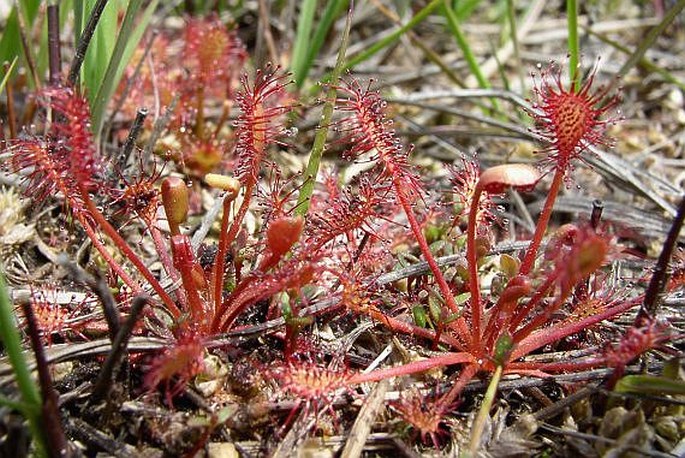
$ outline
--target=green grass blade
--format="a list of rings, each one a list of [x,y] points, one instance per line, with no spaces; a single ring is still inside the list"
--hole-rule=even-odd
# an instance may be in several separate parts
[[[579,77],[579,59],[580,49],[578,31],[578,6],[576,0],[567,0],[566,4],[567,14],[568,43],[569,65],[569,75],[572,86],[574,89],[578,89]]]
[[[344,70],[345,64],[345,54],[348,46],[351,23],[352,11],[348,9],[347,21],[341,37],[341,44],[338,53],[336,64],[330,79],[330,86],[327,92],[322,114],[319,124],[317,128],[314,141],[307,166],[304,175],[304,182],[299,192],[296,210],[298,215],[305,216],[308,212],[314,188],[327,138],[328,131],[333,115],[337,91],[335,86],[338,82],[340,76]]]
[[[442,6],[443,12],[447,21],[448,27],[454,37],[457,44],[462,51],[466,60],[470,70],[475,77],[478,83],[481,88],[489,88],[490,84],[482,73],[480,66],[468,42],[461,29],[458,18],[446,0],[445,0]]]
[[[15,379],[22,398],[23,412],[26,417],[40,455],[45,456],[45,444],[41,426],[41,413],[42,401],[37,384],[33,379],[27,363],[25,359],[20,336],[16,326],[17,321],[15,317],[13,307],[7,292],[4,276],[0,273],[0,339],[4,345],[6,354],[13,369]]]
[[[317,56],[334,21],[342,12],[347,6],[350,0],[334,0],[327,3],[326,7],[316,28],[309,44],[307,57],[301,64],[299,71],[300,79],[296,78],[297,87],[302,87]]]
[[[151,1],[137,23],[135,22],[143,0],[130,0],[110,59],[101,84],[93,101],[92,118],[93,131],[98,139],[102,130],[105,112],[126,66],[146,28],[158,3],[158,0]]]
[[[81,32],[84,26],[84,7],[83,0],[74,0],[72,6],[74,17],[74,47],[78,43],[80,38]]]
[[[122,61],[118,67],[115,76],[115,89],[121,79],[128,63],[131,59],[151,21],[154,13],[160,0],[152,0],[148,5],[139,19],[136,28],[132,33],[127,43],[123,54]]]
[[[400,27],[392,33],[377,42],[364,51],[351,58],[345,65],[344,69],[349,69],[360,63],[365,61],[383,49],[400,39],[400,37],[420,23],[434,11],[444,0],[433,0],[414,15],[405,25]]]
[[[4,89],[6,84],[9,79],[12,72],[18,60],[18,56],[15,56],[10,65],[0,84],[0,91],[1,93]]]
[[[27,415],[26,413],[28,409],[27,405],[21,402],[13,400],[5,396],[0,394],[0,406],[2,406],[15,410],[19,412],[25,416]]]
[[[660,67],[647,59],[643,57],[638,61],[638,65],[650,72],[657,73],[667,82],[678,86],[681,90],[685,91],[685,81],[677,78],[670,72],[665,69]],[[584,28],[588,33],[596,37],[603,42],[611,46],[622,53],[628,55],[632,52],[626,47],[616,41],[609,38],[606,35],[594,32],[589,28]]]
[[[670,378],[660,376],[644,375],[629,375],[621,378],[615,386],[614,391],[622,393],[635,393],[659,395],[685,395],[685,381],[681,380],[674,380]]]
[[[469,17],[480,3],[480,0],[453,0],[452,8],[456,15],[459,21],[462,22]]]
[[[630,69],[643,59],[646,52],[655,42],[656,40],[681,12],[685,7],[685,0],[678,0],[664,15],[660,23],[651,29],[641,41],[638,47],[620,69],[617,76],[622,77],[626,75]],[[608,89],[612,89],[616,82],[614,80]]]
[[[6,61],[13,61],[15,57],[23,57],[23,48],[21,42],[17,8],[15,5],[12,9],[6,23],[0,39],[0,64]],[[27,26],[32,26],[38,13],[41,1],[39,0],[22,0],[22,7],[24,11],[24,15],[27,22]]]
[[[301,87],[305,78],[305,69],[312,32],[313,23],[317,5],[317,0],[305,0],[301,3],[295,40],[292,55],[291,70],[298,87]]]
[[[118,19],[121,8],[121,1],[110,0],[105,7],[92,37],[86,53],[82,68],[81,81],[85,88],[90,102],[91,110],[95,110],[95,97],[99,88],[103,81],[106,71],[114,50],[115,41],[111,38],[117,36]],[[84,2],[85,10],[82,17],[89,17],[94,4],[93,2]]]

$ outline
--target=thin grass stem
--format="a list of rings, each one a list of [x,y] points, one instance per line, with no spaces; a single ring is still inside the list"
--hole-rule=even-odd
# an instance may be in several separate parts
[[[345,27],[342,33],[341,42],[335,67],[331,75],[330,85],[326,95],[326,101],[324,105],[322,115],[318,126],[316,132],[314,141],[306,169],[304,175],[304,182],[300,190],[296,206],[296,213],[304,217],[308,212],[310,205],[310,201],[320,166],[321,159],[325,148],[329,127],[331,122],[334,110],[336,97],[337,93],[336,86],[343,70],[346,52],[349,40],[349,34],[351,26],[352,8],[354,4],[353,1],[348,11],[346,23]]]
[[[82,32],[79,32],[79,38],[74,57],[67,78],[67,83],[72,86],[75,85],[77,79],[82,65],[86,55],[87,50],[100,18],[108,0],[98,0],[91,11],[91,13],[85,27]],[[74,5],[75,8],[82,5],[82,1],[77,1]]]
[[[367,60],[381,50],[396,42],[403,35],[427,18],[444,0],[433,0],[414,15],[407,23],[369,47],[364,51],[351,58],[345,65],[344,69],[350,69],[358,64]]]
[[[294,46],[293,48],[291,70],[299,88],[301,86],[305,78],[304,74],[309,48],[312,31],[314,17],[317,7],[317,0],[304,0],[301,4]]]
[[[475,457],[480,447],[482,437],[485,427],[486,422],[489,416],[489,413],[494,401],[498,386],[503,370],[501,365],[498,365],[489,384],[479,411],[473,424],[469,446],[470,455]]]

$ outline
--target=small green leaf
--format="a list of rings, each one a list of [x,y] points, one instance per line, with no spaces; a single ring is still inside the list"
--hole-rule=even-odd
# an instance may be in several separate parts
[[[498,366],[503,366],[510,354],[513,348],[514,344],[513,339],[511,335],[507,333],[500,335],[495,345],[494,354],[493,358]]]
[[[425,309],[422,305],[416,305],[412,307],[412,313],[414,321],[416,325],[422,328],[427,328],[428,318]]]

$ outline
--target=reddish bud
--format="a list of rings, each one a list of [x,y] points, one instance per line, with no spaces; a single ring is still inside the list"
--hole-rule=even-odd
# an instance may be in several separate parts
[[[271,222],[267,230],[267,245],[273,255],[279,257],[286,253],[299,239],[303,229],[304,221],[300,215],[295,217],[281,217]]]
[[[176,235],[180,233],[179,226],[186,220],[189,207],[189,199],[187,185],[183,180],[177,177],[168,177],[163,180],[161,190],[163,204],[172,235]]]
[[[510,280],[501,295],[499,300],[502,302],[514,302],[527,295],[532,291],[532,285],[530,280],[525,276],[518,275]]]
[[[596,233],[590,229],[583,228],[576,233],[574,242],[568,253],[559,259],[557,267],[562,272],[562,289],[568,290],[580,281],[586,278],[602,266],[611,252],[611,246],[610,239],[603,235]]]

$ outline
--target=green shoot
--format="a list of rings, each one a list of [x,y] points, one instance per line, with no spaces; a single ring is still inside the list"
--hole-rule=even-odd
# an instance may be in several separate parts
[[[35,441],[37,452],[40,456],[46,456],[44,438],[41,426],[41,412],[42,402],[38,387],[32,376],[23,352],[20,335],[16,326],[17,321],[14,312],[7,290],[4,277],[0,274],[0,339],[4,345],[6,353],[12,367],[17,385],[21,395],[22,401],[16,404],[26,418]]]
[[[341,39],[341,44],[338,53],[336,64],[331,77],[330,86],[327,92],[326,98],[321,119],[315,135],[314,141],[304,176],[304,181],[299,194],[296,209],[297,214],[305,217],[309,209],[311,196],[312,196],[322,157],[326,142],[329,127],[333,114],[337,92],[335,87],[344,68],[345,56],[349,39],[352,12],[348,11],[346,24]]]

